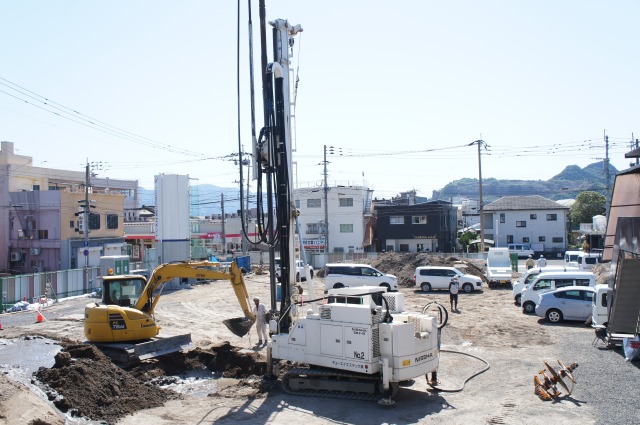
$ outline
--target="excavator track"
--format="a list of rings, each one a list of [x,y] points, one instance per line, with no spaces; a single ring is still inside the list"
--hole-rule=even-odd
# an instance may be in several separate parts
[[[335,398],[354,400],[378,401],[382,398],[390,399],[398,393],[398,383],[390,383],[390,389],[382,394],[382,384],[378,375],[367,375],[345,371],[325,368],[295,368],[288,371],[282,378],[282,389],[289,394],[314,397]]]

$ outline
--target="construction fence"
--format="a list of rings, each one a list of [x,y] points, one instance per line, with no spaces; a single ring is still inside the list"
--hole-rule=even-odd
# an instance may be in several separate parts
[[[2,297],[0,305],[0,312],[5,311],[19,301],[36,302],[41,298],[56,299],[86,294],[96,291],[101,284],[98,280],[99,272],[99,267],[90,268],[73,269],[49,272],[0,277],[0,293]]]

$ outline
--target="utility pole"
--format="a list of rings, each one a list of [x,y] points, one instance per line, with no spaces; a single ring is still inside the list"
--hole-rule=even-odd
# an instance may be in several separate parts
[[[90,174],[90,166],[87,158],[85,170],[85,200],[83,220],[84,222],[83,231],[84,241],[83,245],[85,249],[82,251],[86,251],[89,246],[89,221],[90,211],[89,196]],[[85,268],[89,267],[88,266],[88,256],[86,252],[84,252],[85,256]]]
[[[605,157],[603,165],[605,174],[606,184],[606,194],[605,213],[608,217],[609,212],[611,192],[610,194],[610,180],[609,157],[609,142],[608,137],[605,133]]]
[[[328,211],[328,193],[327,170],[327,147],[328,146],[324,145],[324,162],[323,160],[324,168],[324,213],[325,217],[324,222],[324,241],[325,253],[329,253],[329,234]]]
[[[483,194],[482,183],[481,160],[481,146],[483,146],[484,144],[485,150],[487,145],[483,140],[479,139],[469,144],[468,147],[476,143],[478,147],[478,158],[479,180],[479,213],[481,236],[480,234],[481,239],[480,243],[481,251],[482,255],[484,255],[484,244],[485,240],[484,235],[483,210]]]
[[[226,241],[225,226],[225,222],[224,201],[224,193],[221,193],[221,207],[222,227],[222,244],[223,252],[226,256]]]

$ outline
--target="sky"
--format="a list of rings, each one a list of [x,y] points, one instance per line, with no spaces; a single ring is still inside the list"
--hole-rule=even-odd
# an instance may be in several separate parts
[[[640,2],[580,0],[389,1],[363,0],[313,2],[265,0],[267,21],[281,18],[304,28],[295,38],[291,66],[298,81],[294,125],[295,187],[322,187],[326,145],[328,184],[363,184],[374,190],[375,198],[389,198],[409,189],[426,198],[452,180],[478,177],[478,139],[487,143],[482,155],[482,178],[548,180],[569,165],[585,166],[606,157],[604,135],[608,136],[610,163],[620,170],[630,167],[625,155],[633,138],[640,138],[640,85],[637,80],[640,61],[637,24]],[[153,189],[154,176],[161,174],[188,174],[193,183],[237,188],[240,173],[232,155],[251,150],[251,114],[247,0],[239,4],[228,1],[103,0],[77,1],[0,1],[0,140],[14,142],[16,154],[31,156],[35,166],[82,171],[88,161],[99,178],[136,179],[141,187]],[[262,119],[258,1],[252,1],[256,132],[265,125]]]

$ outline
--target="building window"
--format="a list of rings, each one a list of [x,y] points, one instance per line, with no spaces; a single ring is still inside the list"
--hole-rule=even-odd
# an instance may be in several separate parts
[[[48,230],[38,230],[38,239],[48,239]]]
[[[344,248],[342,247],[334,247],[333,252],[338,253],[342,253],[344,252]]]
[[[75,227],[75,223],[72,219],[69,223],[71,229],[74,229]]]
[[[552,240],[553,243],[562,243],[563,241],[563,237],[553,237]]]
[[[526,227],[526,221],[516,221],[516,227]]]
[[[307,207],[310,208],[320,208],[321,206],[321,199],[317,198],[313,198],[315,199],[307,199]]]
[[[529,237],[523,237],[522,240],[523,243],[529,243],[530,241]]]
[[[39,191],[40,189],[40,185],[35,185],[35,184],[32,187],[34,192],[35,191]]]
[[[96,230],[100,229],[100,222],[101,222],[100,218],[100,214],[94,213],[89,213],[89,230]]]
[[[340,233],[353,233],[353,224],[340,224]]]
[[[107,229],[118,229],[118,215],[116,214],[108,214],[107,213],[106,218]]]
[[[412,216],[412,224],[427,224],[427,216]]]
[[[404,223],[404,216],[390,216],[390,224],[393,225],[403,225]]]
[[[339,198],[339,206],[342,207],[353,207],[353,198]]]
[[[514,238],[513,235],[507,235],[506,240],[507,238],[507,243],[513,243]]]
[[[321,224],[319,223],[308,223],[307,225],[307,229],[306,233],[309,234],[319,234],[323,233]]]
[[[500,213],[500,216],[499,217],[500,223],[505,223],[506,217],[505,218],[505,213]]]
[[[532,220],[536,220],[537,218],[537,214],[530,214],[530,219]]]
[[[557,214],[547,214],[546,217],[547,221],[557,221]]]
[[[409,245],[407,244],[400,244],[399,247],[399,252],[409,252]]]
[[[545,236],[539,236],[538,240],[540,241],[538,242],[545,242],[546,238]]]

